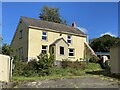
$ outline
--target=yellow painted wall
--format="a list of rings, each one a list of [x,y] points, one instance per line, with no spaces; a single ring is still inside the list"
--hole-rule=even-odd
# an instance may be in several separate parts
[[[11,73],[10,69],[11,71],[10,66],[10,57],[5,55],[0,54],[0,81],[8,82],[10,79]]]
[[[23,56],[25,60],[27,56],[28,58],[28,27],[22,22],[20,23],[19,24],[16,31],[12,42],[11,41],[11,46],[13,50],[13,51],[12,55],[15,56],[15,55],[19,56],[19,48],[23,47]],[[22,39],[18,39],[20,38],[20,31],[23,30],[23,34],[22,37],[23,35]]]
[[[56,46],[55,49],[56,47],[55,51],[56,55],[55,60],[63,61],[61,60],[69,58],[68,57],[68,45],[62,40],[60,40],[57,44],[56,42]],[[64,47],[64,55],[60,55],[60,46]]]
[[[32,58],[37,58],[35,57],[41,53],[42,45],[48,45],[48,53],[49,51],[49,45],[51,44],[56,40],[62,37],[67,41],[67,34],[62,34],[62,36],[60,36],[60,33],[53,32],[49,31],[47,31],[47,41],[43,41],[42,38],[42,31],[43,31],[45,30],[41,30],[30,28],[29,29],[29,35],[28,46],[29,44],[28,49],[28,55],[29,59]],[[86,37],[84,37],[72,35],[72,44],[69,44],[71,45],[67,48],[74,48],[75,50],[75,57],[73,58],[68,58],[71,59],[76,60],[80,58],[84,58],[84,42],[86,42]]]

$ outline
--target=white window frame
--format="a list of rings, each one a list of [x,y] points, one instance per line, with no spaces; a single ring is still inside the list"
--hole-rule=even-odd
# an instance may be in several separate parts
[[[71,35],[69,35],[67,36],[67,43],[69,44],[73,43],[72,42]],[[71,43],[68,42],[69,39],[71,42]],[[68,39],[69,36],[71,37],[69,38]]]
[[[46,31],[45,31],[42,31],[42,38],[43,37],[46,37],[46,40],[44,40],[43,38],[41,39],[45,41],[47,40],[47,33]],[[43,33],[45,32],[46,34],[45,36]]]
[[[74,57],[75,55],[75,49],[73,48],[69,48],[68,50],[68,54],[73,53],[73,56],[67,55],[70,57]],[[74,52],[70,52],[70,49],[74,50],[72,51]]]
[[[47,55],[47,50],[48,46],[46,45],[42,45],[41,53],[43,53],[43,51],[46,51],[45,55],[46,53]],[[45,48],[47,49],[43,49],[43,46],[47,47]]]

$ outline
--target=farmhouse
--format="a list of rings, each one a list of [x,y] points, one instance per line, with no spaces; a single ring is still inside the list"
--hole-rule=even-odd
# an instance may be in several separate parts
[[[25,17],[21,17],[16,31],[14,35],[13,39],[11,43],[11,47],[13,48],[13,56],[18,56],[20,60],[27,61],[29,61],[35,58],[41,53],[47,53],[48,55],[53,54],[55,59],[56,60],[60,61],[67,58],[73,61],[74,61],[78,59],[86,57],[85,56],[85,49],[86,39],[87,35],[80,30],[76,28],[76,26],[75,22],[71,24],[73,25],[71,26],[69,26],[52,22],[45,21],[31,18]]]

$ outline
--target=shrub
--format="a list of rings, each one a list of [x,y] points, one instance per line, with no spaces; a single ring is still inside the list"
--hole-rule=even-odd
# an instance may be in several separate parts
[[[49,58],[47,54],[42,54],[42,53],[38,56],[37,56],[39,60],[38,63],[38,71],[39,75],[49,75],[50,71],[49,73],[51,66],[52,68],[54,63],[54,59],[53,55],[49,55],[51,56]]]
[[[89,60],[89,62],[97,63],[100,59],[99,58],[99,57],[93,55]]]
[[[74,61],[70,61],[67,59],[63,60],[61,62],[62,67],[65,68],[69,67],[79,69],[81,69],[79,68],[84,69],[86,67],[86,63],[81,61],[76,60],[74,63]]]
[[[14,63],[15,67],[13,71],[13,75],[16,76],[27,76],[25,77],[33,76],[44,75],[48,75],[50,72],[50,68],[53,67],[54,59],[53,55],[49,55],[51,56],[49,58],[47,54],[40,54],[38,57],[39,61],[38,61],[35,59],[32,60],[27,63],[28,62],[24,62],[17,60],[19,59],[14,59]]]
[[[24,71],[24,69],[27,64],[24,62],[22,62],[18,60],[14,60],[13,65],[14,63],[13,75],[16,76],[22,76]]]
[[[38,64],[36,59],[34,59],[29,62],[27,64],[24,68],[23,71],[23,75],[27,77],[32,76],[37,76],[38,68]]]

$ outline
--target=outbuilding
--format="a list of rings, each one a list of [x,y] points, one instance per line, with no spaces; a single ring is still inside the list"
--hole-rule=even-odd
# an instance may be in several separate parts
[[[118,74],[120,74],[120,45],[115,46],[111,47],[110,52],[111,66],[111,73]]]
[[[0,81],[3,82],[9,82],[10,79],[12,75],[12,61],[13,61],[10,57],[10,56],[0,54]]]

